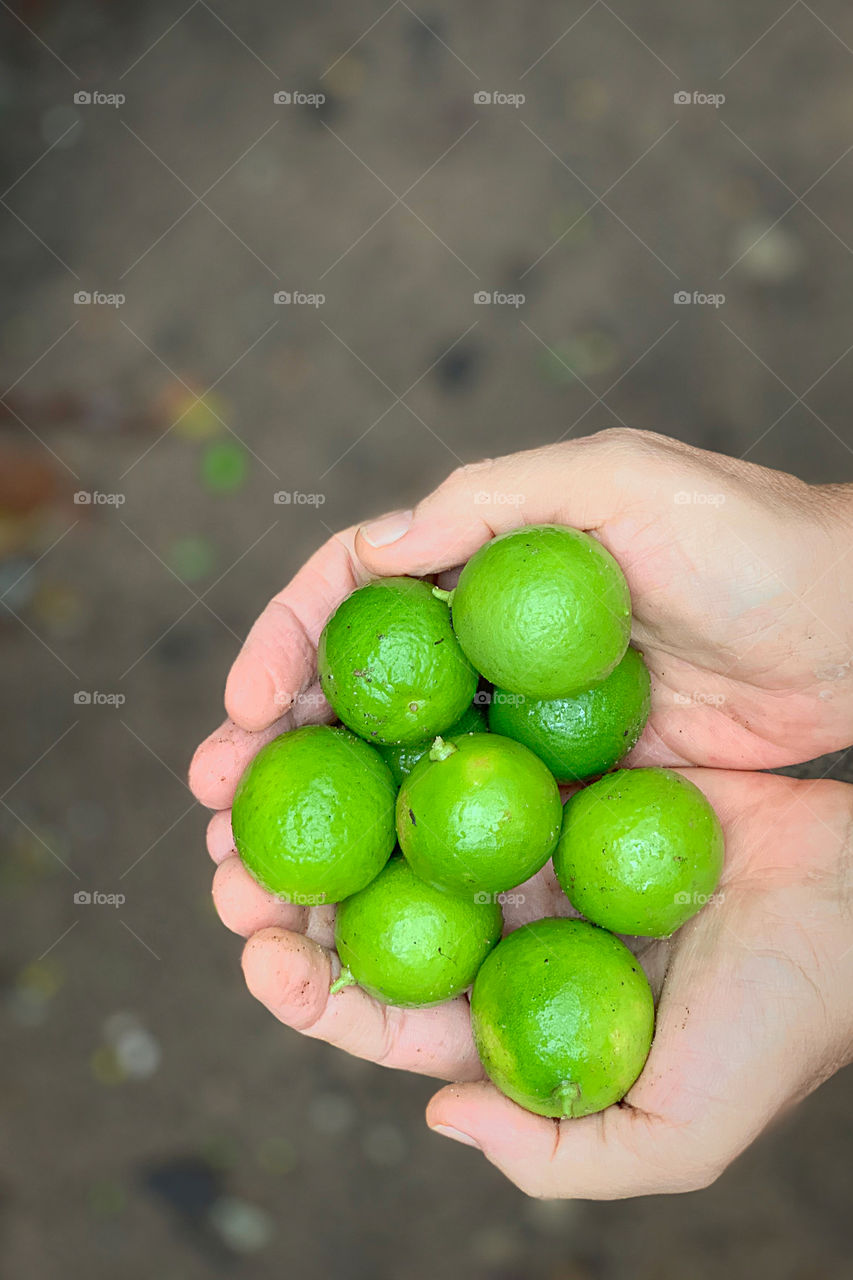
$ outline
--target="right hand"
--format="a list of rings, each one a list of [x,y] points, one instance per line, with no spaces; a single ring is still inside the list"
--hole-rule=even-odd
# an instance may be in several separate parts
[[[331,717],[316,686],[316,644],[326,620],[343,598],[372,576],[437,573],[458,567],[492,536],[527,523],[558,522],[589,530],[616,556],[632,588],[633,638],[653,673],[652,711],[648,727],[628,763],[763,769],[792,764],[850,744],[853,709],[853,486],[809,486],[793,477],[644,432],[617,430],[458,469],[411,513],[397,513],[362,529],[352,528],[330,539],[269,604],[251,630],[229,674],[225,700],[230,719],[198,749],[191,771],[191,786],[201,802],[218,810],[229,807],[239,776],[262,744],[295,724]],[[410,515],[408,530],[391,543],[371,545],[403,525]]]

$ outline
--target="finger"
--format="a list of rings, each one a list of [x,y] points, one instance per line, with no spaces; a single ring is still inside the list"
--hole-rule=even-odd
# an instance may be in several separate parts
[[[333,535],[306,563],[287,586],[271,600],[251,629],[227,679],[225,697],[226,710],[235,723],[250,731],[263,730],[273,723],[316,678],[316,650],[318,638],[327,619],[340,602],[369,577],[353,552],[355,528]]]
[[[229,811],[237,785],[245,769],[260,749],[280,734],[294,728],[293,715],[289,713],[263,732],[249,733],[227,719],[201,743],[194,753],[188,772],[188,785],[194,796],[206,807]]]
[[[359,560],[375,574],[409,573],[422,574],[447,569],[466,561],[481,545],[495,535],[526,524],[556,521],[589,530],[597,530],[617,509],[621,494],[630,482],[630,468],[619,466],[620,451],[624,453],[622,433],[606,433],[459,468],[410,513],[399,512],[360,528],[354,544]]]
[[[267,927],[278,927],[298,931],[305,928],[309,910],[305,907],[285,902],[262,888],[249,874],[237,856],[231,856],[221,863],[214,876],[212,894],[216,910],[223,924],[233,932],[246,938]]]
[[[502,1095],[492,1084],[484,1082],[447,1086],[431,1099],[426,1111],[429,1128],[478,1149],[527,1195],[556,1198],[606,1199],[698,1189],[712,1181],[715,1170],[709,1170],[681,1132],[629,1105],[618,1105],[582,1119],[556,1121],[531,1114]]]
[[[250,762],[261,748],[281,733],[294,727],[293,715],[289,713],[267,729],[257,733],[248,733],[228,719],[197,748],[189,768],[189,788],[204,806],[218,810],[229,808],[241,776]]]
[[[332,958],[329,952],[308,938],[279,929],[265,929],[250,938],[243,952],[243,971],[250,992],[283,1023],[314,1038],[322,1039],[353,1055],[383,1065],[448,1079],[475,1080],[483,1073],[471,1037],[468,1003],[464,996],[435,1008],[407,1010],[380,1004],[356,986],[347,987],[330,997],[328,988],[332,979]]]
[[[231,824],[230,810],[226,809],[214,814],[207,825],[206,839],[208,851],[213,861],[218,864],[222,863],[225,859],[235,855],[236,849]]]

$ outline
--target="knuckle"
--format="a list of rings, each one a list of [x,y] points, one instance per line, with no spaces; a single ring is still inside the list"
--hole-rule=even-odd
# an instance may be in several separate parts
[[[491,470],[494,464],[494,460],[489,458],[477,462],[462,464],[452,471],[442,485],[440,489],[457,489],[463,487],[467,487],[480,480]]]
[[[589,438],[590,442],[609,451],[615,449],[627,453],[647,453],[655,448],[661,438],[655,433],[637,428],[619,426],[606,428]]]

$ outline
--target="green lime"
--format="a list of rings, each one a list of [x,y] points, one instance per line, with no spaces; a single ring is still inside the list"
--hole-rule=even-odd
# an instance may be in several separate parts
[[[472,1029],[479,1054],[487,1075],[504,1094],[530,1111],[549,1117],[581,1117],[601,1110],[620,1100],[639,1076],[649,1052],[654,1028],[654,1003],[649,984],[637,960],[617,937],[584,921],[548,918],[517,929],[500,943],[485,960],[474,983],[471,999]]]
[[[444,741],[440,738],[404,781],[397,798],[397,830],[401,847],[414,872],[430,884],[461,894],[476,892],[496,893],[512,888],[536,873],[552,855],[560,829],[562,810],[558,786],[544,764],[525,747],[504,737],[477,733]]]
[[[631,605],[627,583],[616,561],[598,541],[582,531],[554,525],[527,526],[499,536],[479,549],[463,568],[452,599],[453,625],[462,649],[480,673],[499,688],[535,698],[553,699],[573,694],[607,677],[625,653],[630,635]]]
[[[647,721],[650,707],[650,677],[642,656],[630,646],[621,661],[603,681],[573,696],[551,700],[534,699],[495,688],[489,712],[489,726],[492,732],[504,735],[524,744],[541,758],[559,782],[572,782],[603,773],[612,768],[637,742]]]
[[[419,743],[404,744],[378,745],[376,749],[389,767],[398,786],[433,744],[433,738]],[[443,736],[449,738],[466,734],[487,731],[485,714],[478,706],[471,704],[455,723],[445,730]]]
[[[342,903],[337,909],[335,937],[337,950],[344,970],[334,989],[354,981],[370,994],[384,1003],[412,1007],[431,1005],[454,998],[471,985],[485,957],[500,938],[503,924],[501,908],[491,897],[480,903],[474,895],[468,898],[455,897],[420,880],[402,858],[394,857],[368,886]]]
[[[394,812],[395,786],[386,765],[372,748],[344,729],[309,725],[280,736],[264,746],[245,771],[237,789],[232,808],[232,826],[237,849],[247,870],[263,887],[288,900],[309,905],[336,902],[366,886],[384,866],[394,846]]]
[[[395,577],[373,581],[352,593],[327,621],[318,646],[318,666],[323,692],[341,721],[359,735],[375,743],[416,743],[429,739],[452,724],[473,700],[478,676],[460,649],[452,628],[448,608],[428,584],[413,578]]]
[[[609,774],[577,793],[566,805],[561,835],[553,863],[560,885],[576,909],[595,923],[619,933],[655,937],[668,937],[708,901],[716,889],[723,868],[724,840],[720,822],[704,794],[690,781],[668,768],[625,769]]]

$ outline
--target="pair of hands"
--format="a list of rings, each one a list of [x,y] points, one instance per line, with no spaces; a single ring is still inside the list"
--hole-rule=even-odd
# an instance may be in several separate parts
[[[429,1127],[478,1148],[523,1190],[537,1196],[606,1198],[695,1189],[709,1184],[770,1121],[853,1058],[853,786],[749,772],[792,764],[850,744],[853,734],[853,499],[849,486],[811,487],[791,477],[647,433],[619,430],[459,469],[416,508],[334,536],[313,556],[256,621],[229,675],[225,698],[229,719],[198,748],[189,773],[193,793],[215,812],[208,829],[217,911],[228,928],[248,938],[242,965],[249,990],[284,1024],[377,1063],[452,1080],[428,1104]],[[369,578],[388,574],[437,575],[443,586],[486,540],[522,523],[560,522],[590,531],[613,553],[629,580],[634,608],[633,638],[652,673],[652,717],[628,764],[679,767],[705,792],[723,822],[727,848],[724,876],[714,900],[670,940],[638,943],[637,951],[659,998],[655,1040],[644,1071],[622,1103],[585,1119],[555,1122],[526,1113],[486,1082],[473,1045],[466,997],[423,1011],[381,1006],[355,986],[327,995],[339,965],[333,950],[334,908],[293,907],[264,892],[245,872],[233,846],[229,809],[240,774],[261,746],[285,730],[332,717],[316,682],[316,646],[323,624],[340,601]],[[505,909],[509,929],[545,915],[571,914],[549,865],[524,887],[523,905]]]

